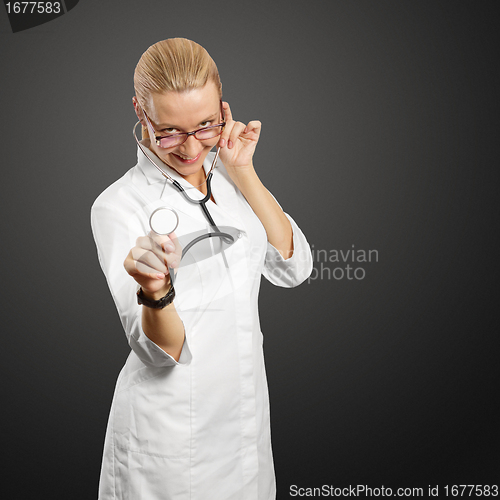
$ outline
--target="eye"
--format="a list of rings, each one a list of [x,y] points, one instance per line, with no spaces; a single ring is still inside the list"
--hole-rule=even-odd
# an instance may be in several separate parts
[[[175,134],[180,132],[178,129],[174,128],[166,128],[159,131],[163,134],[170,135]]]
[[[203,128],[210,126],[212,123],[212,121],[206,121],[201,123],[200,122],[200,127]]]

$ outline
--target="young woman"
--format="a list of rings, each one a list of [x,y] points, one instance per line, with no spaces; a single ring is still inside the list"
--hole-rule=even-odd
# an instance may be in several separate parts
[[[142,56],[135,70],[133,105],[142,126],[142,141],[138,142],[138,163],[99,196],[92,207],[91,222],[100,262],[132,350],[118,378],[107,429],[99,492],[101,500],[210,500],[274,500],[276,493],[270,434],[269,403],[257,306],[261,274],[277,286],[292,287],[306,280],[312,269],[311,251],[303,234],[259,180],[252,160],[262,127],[258,120],[245,124],[233,120],[229,104],[222,101],[221,83],[215,63],[200,45],[185,39],[169,39],[154,44]],[[150,228],[151,215],[164,206],[174,211],[178,225],[171,235],[158,234]],[[216,145],[219,157],[212,150]]]

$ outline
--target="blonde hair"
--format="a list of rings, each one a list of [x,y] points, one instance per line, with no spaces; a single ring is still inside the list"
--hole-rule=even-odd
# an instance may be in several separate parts
[[[149,113],[148,104],[151,93],[163,93],[169,91],[175,91],[182,92],[202,87],[210,80],[215,84],[221,98],[222,96],[222,88],[218,71],[216,64],[206,50],[200,45],[190,40],[182,38],[171,38],[156,43],[148,48],[141,57],[135,69],[134,76],[134,86],[137,99],[141,107]],[[142,126],[142,139],[149,138],[147,127]]]

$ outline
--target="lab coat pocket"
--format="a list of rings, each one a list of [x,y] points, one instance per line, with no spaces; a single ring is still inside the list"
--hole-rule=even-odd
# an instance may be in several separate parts
[[[114,443],[116,448],[134,453],[144,454],[161,458],[181,459],[189,457],[191,420],[190,409],[190,371],[188,366],[173,366],[162,368],[147,368],[138,371],[119,388],[113,403],[113,427]]]

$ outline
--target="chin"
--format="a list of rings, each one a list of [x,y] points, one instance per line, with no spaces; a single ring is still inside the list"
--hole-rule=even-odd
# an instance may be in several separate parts
[[[186,178],[197,174],[202,170],[201,166],[196,168],[190,167],[192,168],[182,167],[174,167],[178,174],[179,174]]]
[[[189,176],[198,173],[203,167],[203,161],[200,157],[195,163],[189,164],[183,164],[183,162],[177,161],[175,157],[173,158],[171,157],[166,159],[168,164],[182,176]]]

